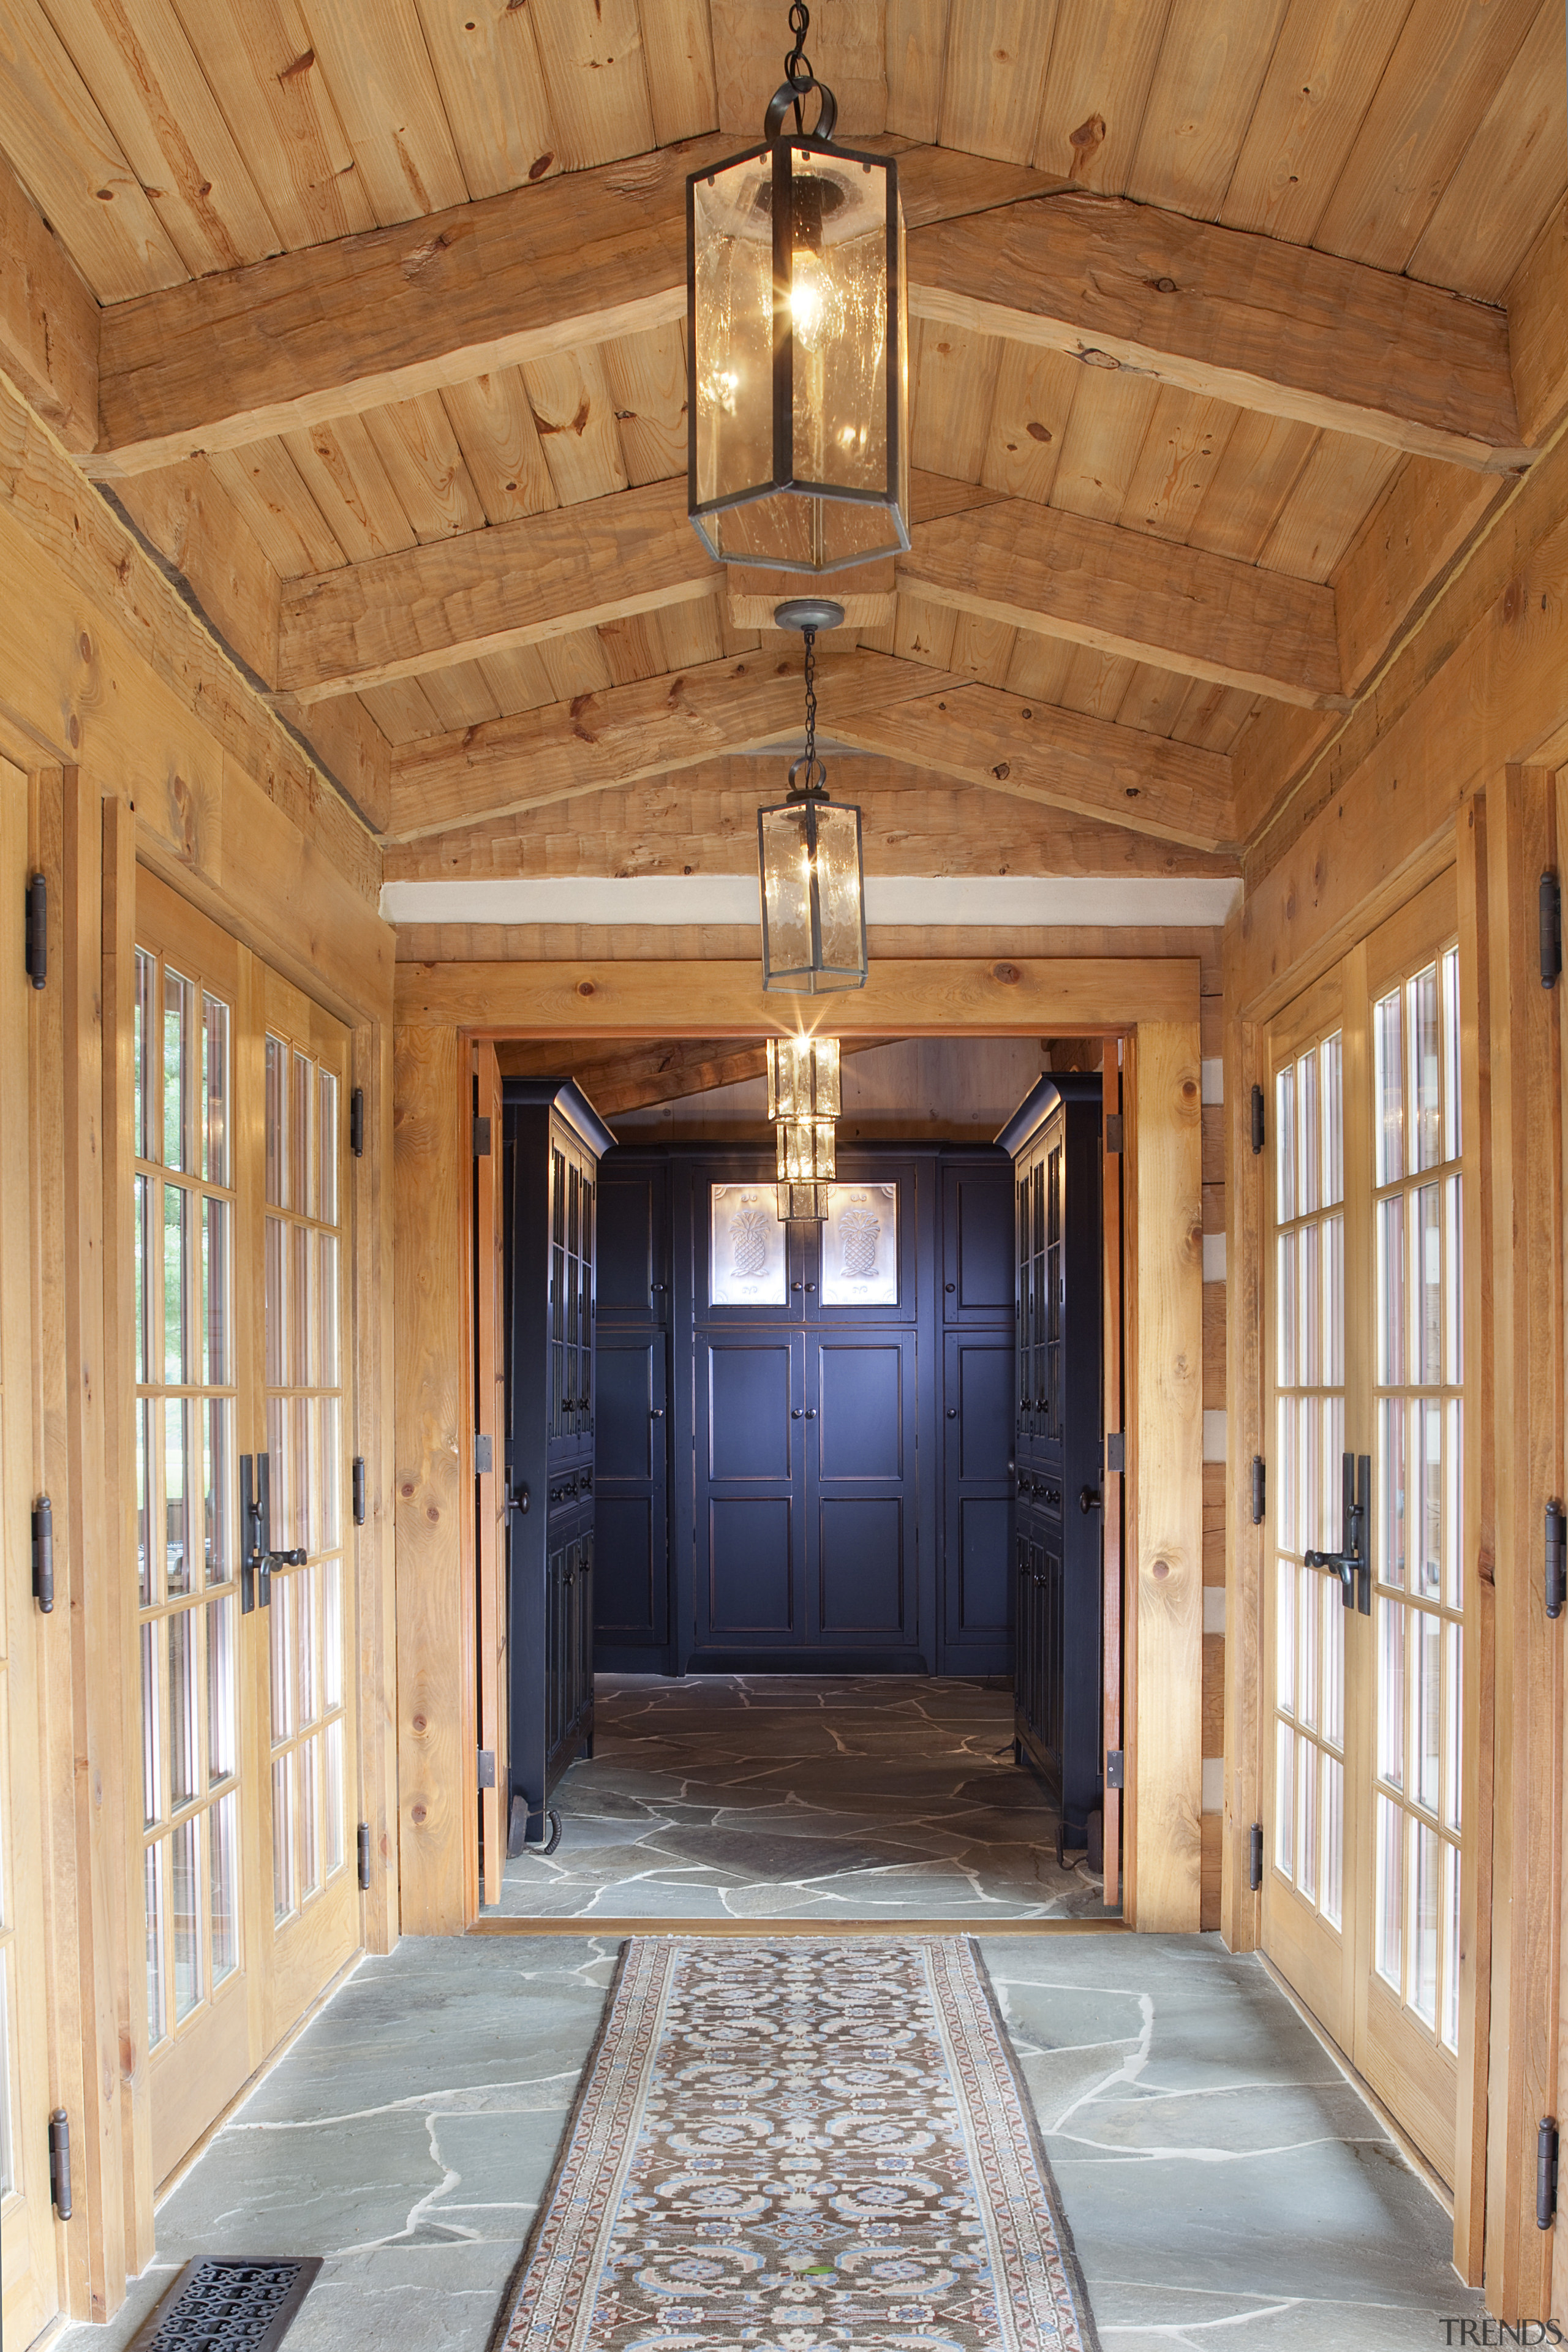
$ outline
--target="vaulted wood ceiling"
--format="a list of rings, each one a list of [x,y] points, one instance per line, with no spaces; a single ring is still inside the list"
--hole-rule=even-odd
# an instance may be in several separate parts
[[[1197,872],[1235,856],[1556,424],[1565,398],[1560,225],[1568,155],[1563,0],[816,0],[810,54],[841,98],[840,133],[898,150],[910,225],[916,532],[910,556],[847,577],[848,620],[824,661],[822,720],[888,805],[868,820],[894,835],[900,806],[973,806],[949,835],[960,863],[994,829],[1018,871],[1079,862]],[[683,175],[755,134],[788,43],[780,0],[0,0],[0,136],[18,180],[101,306],[45,387],[63,435],[158,548],[384,835],[388,876],[553,871],[549,845],[582,814],[612,872],[743,863],[713,814],[742,753],[796,732],[799,651],[764,626],[781,583],[710,564],[684,517]]]

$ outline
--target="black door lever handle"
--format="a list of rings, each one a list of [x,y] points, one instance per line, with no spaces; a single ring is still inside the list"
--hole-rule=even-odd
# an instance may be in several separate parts
[[[1348,1610],[1354,1606],[1361,1614],[1371,1614],[1371,1566],[1368,1544],[1370,1501],[1370,1456],[1342,1455],[1342,1548],[1339,1553],[1310,1549],[1303,1554],[1307,1566],[1332,1570],[1341,1580],[1342,1606]]]

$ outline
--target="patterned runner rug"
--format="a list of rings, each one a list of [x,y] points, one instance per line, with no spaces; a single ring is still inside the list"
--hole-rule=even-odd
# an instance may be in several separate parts
[[[845,2345],[899,2352],[1097,2352],[1098,2337],[1058,2199],[973,1943],[957,1937],[868,1942],[633,1939],[624,1947],[613,1997],[534,2234],[500,2308],[493,2352],[828,2352]]]

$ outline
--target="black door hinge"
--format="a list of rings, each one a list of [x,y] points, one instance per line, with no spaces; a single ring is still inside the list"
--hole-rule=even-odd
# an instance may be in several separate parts
[[[1252,1825],[1250,1832],[1250,1849],[1248,1885],[1255,1892],[1260,1888],[1263,1881],[1264,1841],[1263,1825],[1259,1822]]]
[[[1266,1466],[1263,1457],[1255,1454],[1251,1464],[1251,1517],[1253,1525],[1262,1525],[1266,1515]]]
[[[1254,1156],[1261,1155],[1265,1145],[1265,1103],[1263,1090],[1260,1085],[1255,1083],[1251,1091],[1251,1150]]]
[[[1544,2231],[1553,2226],[1557,2202],[1559,2158],[1559,2135],[1555,2117],[1542,2117],[1538,2131],[1536,2221],[1538,2229]]]
[[[54,1607],[54,1579],[51,1500],[47,1495],[40,1495],[32,1509],[32,1562],[33,1593],[41,1613],[51,1613]]]
[[[364,1139],[364,1099],[363,1087],[355,1087],[352,1091],[350,1102],[349,1137],[351,1152],[355,1158],[363,1157]]]
[[[1545,1507],[1544,1571],[1545,1612],[1548,1618],[1553,1620],[1560,1616],[1568,1599],[1568,1517],[1561,1502],[1552,1500]]]
[[[494,1788],[497,1784],[495,1751],[482,1748],[478,1751],[478,1786],[480,1790]]]
[[[355,1456],[352,1464],[352,1504],[353,1524],[363,1527],[366,1517],[366,1485],[364,1457]]]
[[[490,1156],[491,1148],[491,1119],[487,1116],[476,1116],[473,1122],[473,1154],[476,1159]]]
[[[370,1886],[371,1863],[371,1843],[369,1823],[362,1822],[357,1826],[357,1883],[361,1891],[368,1891]]]
[[[1125,1475],[1125,1434],[1121,1432],[1107,1433],[1105,1439],[1105,1470],[1108,1475]]]
[[[1121,1790],[1124,1785],[1124,1751],[1120,1748],[1107,1751],[1105,1782],[1107,1789]]]
[[[1548,871],[1542,874],[1539,890],[1539,937],[1541,978],[1543,988],[1552,990],[1563,970],[1562,907],[1561,885],[1555,872]]]
[[[29,877],[26,888],[25,969],[26,976],[35,989],[43,990],[47,981],[47,882],[43,873],[36,873]]]
[[[48,2156],[51,2201],[60,2220],[69,2221],[72,2211],[70,2156],[68,2116],[63,2107],[51,2112],[48,2121]]]
[[[1123,1151],[1123,1118],[1121,1114],[1107,1115],[1105,1121],[1105,1150],[1108,1154],[1118,1155]]]

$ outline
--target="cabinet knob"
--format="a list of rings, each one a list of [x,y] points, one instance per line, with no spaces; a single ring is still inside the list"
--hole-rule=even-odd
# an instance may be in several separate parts
[[[817,1410],[814,1408],[807,1408],[805,1412],[805,1418],[808,1420],[815,1420],[817,1416]]]
[[[792,1291],[797,1293],[802,1290],[802,1282],[798,1279],[792,1282],[791,1286]]]
[[[944,1286],[946,1293],[951,1294],[954,1293],[956,1289],[956,1283],[952,1281],[947,1281]]]
[[[654,1293],[663,1293],[668,1286],[663,1282],[652,1282],[649,1286],[650,1291]]]
[[[649,1416],[651,1420],[657,1420],[665,1417],[665,1408],[650,1408]]]
[[[950,1420],[955,1420],[958,1416],[958,1409],[954,1406],[949,1406],[946,1410],[946,1417]]]
[[[795,1420],[799,1420],[805,1417],[803,1409],[799,1408],[793,1408],[791,1417]]]
[[[816,1281],[807,1281],[805,1285],[805,1288],[807,1293],[815,1293],[816,1286]]]

